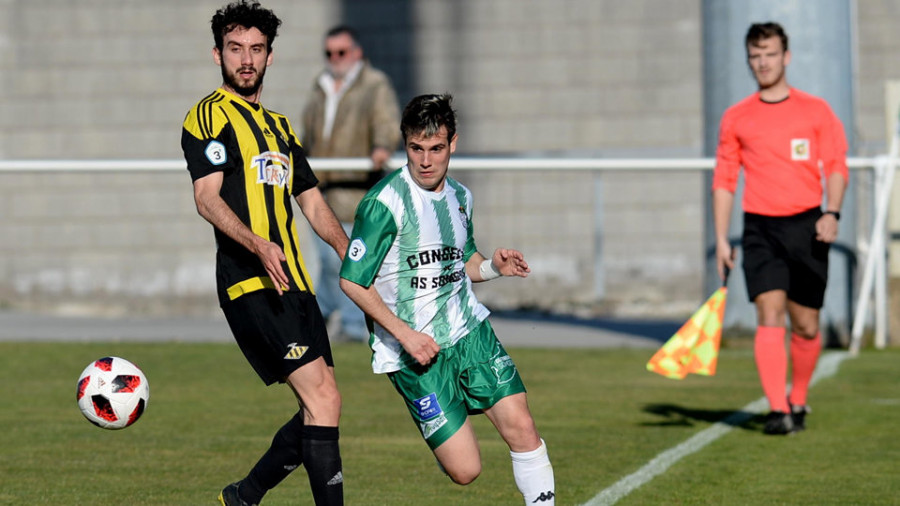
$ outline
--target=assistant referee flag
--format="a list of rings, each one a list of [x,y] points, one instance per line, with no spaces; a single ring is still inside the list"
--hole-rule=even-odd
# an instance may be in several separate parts
[[[673,379],[683,379],[688,373],[692,373],[710,376],[715,374],[727,295],[727,289],[724,285],[716,291],[668,341],[655,353],[646,366],[648,370]]]

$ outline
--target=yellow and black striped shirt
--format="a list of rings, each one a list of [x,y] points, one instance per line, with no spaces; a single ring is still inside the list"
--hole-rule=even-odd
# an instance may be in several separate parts
[[[291,201],[292,197],[316,186],[318,182],[309,165],[299,141],[285,116],[268,110],[257,104],[252,104],[220,88],[201,100],[188,112],[183,124],[181,145],[193,181],[218,171],[223,172],[224,178],[220,195],[241,220],[256,234],[281,246],[287,259],[283,266],[291,282],[288,290],[314,291],[300,251]],[[219,230],[214,228],[217,245],[216,276],[220,305],[243,294],[266,288],[276,288],[258,257]]]

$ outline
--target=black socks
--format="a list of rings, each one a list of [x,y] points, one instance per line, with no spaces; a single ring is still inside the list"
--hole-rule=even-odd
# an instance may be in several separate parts
[[[304,426],[302,430],[302,437],[301,446],[312,491],[316,505],[343,505],[343,483],[342,466],[338,442],[339,432],[337,427]]]
[[[279,430],[274,437],[271,446],[241,483],[239,487],[239,493],[244,500],[252,504],[258,504],[266,492],[278,484],[303,462],[301,451],[301,437],[303,426],[303,414],[302,409]]]
[[[338,442],[339,432],[337,427],[304,426],[302,410],[277,431],[271,446],[256,464],[245,479],[240,482],[239,491],[241,498],[251,504],[258,504],[268,490],[272,489],[301,464],[305,464],[314,500],[317,505],[343,505],[343,483],[342,466]]]

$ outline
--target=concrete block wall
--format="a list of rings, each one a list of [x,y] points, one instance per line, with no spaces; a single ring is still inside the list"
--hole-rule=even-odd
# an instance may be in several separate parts
[[[221,76],[211,57],[213,42],[208,21],[224,2],[164,0],[145,2],[98,0],[71,2],[60,0],[6,0],[0,4],[0,12],[6,24],[2,45],[10,50],[2,61],[4,73],[16,75],[10,81],[2,99],[0,155],[5,158],[97,159],[180,158],[180,123],[189,107],[221,83]],[[302,94],[320,62],[321,32],[333,16],[333,2],[296,2],[278,1],[269,3],[285,21],[275,42],[276,62],[266,80],[267,106],[293,116],[298,115]]]
[[[313,77],[321,67],[322,31],[341,20],[354,23],[364,35],[370,59],[394,78],[402,102],[419,93],[451,91],[460,114],[459,155],[572,156],[614,157],[699,156],[702,148],[702,26],[700,0],[500,0],[422,1],[380,0],[334,2],[273,0],[265,2],[285,21],[275,45],[275,63],[267,72],[263,103],[296,121]],[[210,17],[223,1],[1,0],[0,13],[0,66],[8,80],[0,101],[0,159],[180,159],[180,123],[187,109],[222,81],[211,57]],[[524,250],[535,269],[529,282],[504,281],[479,286],[485,300],[497,306],[532,306],[571,311],[585,308],[629,314],[684,314],[702,300],[703,232],[707,188],[697,172],[526,172],[456,173],[476,193],[476,235],[483,251],[506,245]],[[187,173],[157,172],[128,174],[90,173],[0,174],[0,231],[5,239],[0,247],[0,305],[86,312],[215,311],[212,290],[212,234],[193,209]],[[857,136],[864,155],[884,151],[883,79],[897,78],[900,71],[892,62],[900,47],[891,27],[900,10],[900,0],[859,1],[859,56]]]
[[[66,313],[117,316],[133,313],[160,314],[209,314],[215,309],[214,242],[211,227],[199,217],[194,209],[190,180],[186,173],[125,172],[21,173],[0,173],[0,200],[3,204],[3,218],[0,222],[0,256],[4,259],[0,266],[0,300],[5,307]]]
[[[453,90],[460,109],[460,150],[474,153],[585,154],[592,156],[633,156],[637,153],[676,156],[699,156],[702,145],[701,5],[696,0],[612,2],[588,0],[540,1],[501,0],[489,2],[423,2],[417,39],[422,89]],[[525,290],[515,282],[501,282],[477,287],[491,300],[571,311],[586,306],[596,309],[644,313],[652,306],[683,314],[702,297],[702,179],[698,173],[657,174],[519,173],[480,175],[471,180],[480,210],[505,217],[476,225],[482,250],[509,244],[524,249],[535,268],[531,280],[541,289]],[[685,228],[667,228],[659,216],[678,217],[678,222],[692,222]],[[489,198],[478,195],[483,187]]]

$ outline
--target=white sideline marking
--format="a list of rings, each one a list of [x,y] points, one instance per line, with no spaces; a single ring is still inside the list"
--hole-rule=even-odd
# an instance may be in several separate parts
[[[637,471],[623,478],[598,494],[582,506],[609,506],[664,472],[672,465],[684,457],[697,451],[751,418],[767,409],[767,399],[763,397],[745,406],[723,420],[696,434],[682,443],[659,454]],[[835,352],[822,355],[810,383],[810,387],[820,380],[834,375],[842,361],[850,357],[849,352]]]

